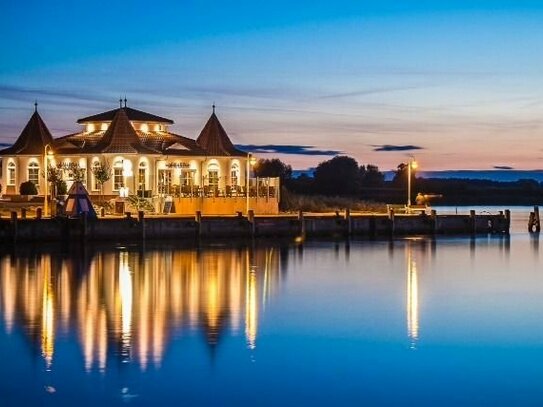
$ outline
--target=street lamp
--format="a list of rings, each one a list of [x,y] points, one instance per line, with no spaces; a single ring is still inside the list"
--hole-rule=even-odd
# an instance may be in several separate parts
[[[418,164],[413,157],[410,157],[407,165],[408,167],[408,173],[407,178],[408,176],[407,185],[407,208],[409,209],[411,205],[411,180],[412,176],[411,174],[412,170],[413,170],[417,169],[418,165]]]
[[[249,187],[250,189],[249,181],[250,177],[251,169],[256,163],[256,158],[250,153],[247,154],[246,171],[246,211],[247,215],[248,215],[250,204],[249,195]]]
[[[48,215],[49,210],[48,205],[48,182],[49,184],[48,175],[48,159],[53,156],[52,146],[51,148],[50,144],[46,144],[44,147],[44,161],[43,159],[44,165],[45,180],[44,199],[44,217],[47,217]]]

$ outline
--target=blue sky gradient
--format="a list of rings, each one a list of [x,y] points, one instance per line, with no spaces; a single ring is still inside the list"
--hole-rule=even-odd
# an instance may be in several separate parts
[[[0,52],[5,56],[0,63],[0,143],[9,143],[17,137],[32,111],[34,99],[38,99],[40,111],[55,137],[79,130],[75,119],[115,107],[120,95],[126,95],[130,106],[174,119],[174,131],[195,138],[210,114],[212,102],[216,102],[218,115],[235,143],[249,145],[313,146],[314,150],[346,152],[362,163],[374,163],[387,171],[413,153],[426,169],[491,169],[498,166],[526,169],[542,168],[541,121],[543,110],[543,3],[532,1],[415,1],[257,2],[239,1],[234,5],[213,1],[97,2],[32,2],[4,4],[0,19]],[[277,155],[297,168],[312,167],[329,156],[303,153]],[[401,147],[411,145],[419,148],[411,151]]]

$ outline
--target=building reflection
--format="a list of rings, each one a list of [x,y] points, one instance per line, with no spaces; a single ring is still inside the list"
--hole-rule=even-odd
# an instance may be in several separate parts
[[[287,258],[275,248],[257,249],[244,247],[234,249],[206,250],[168,250],[144,252],[131,252],[123,250],[112,252],[98,252],[86,261],[55,257],[47,254],[28,257],[0,257],[0,307],[6,330],[22,329],[30,340],[33,350],[40,353],[45,369],[54,369],[55,343],[57,337],[77,332],[85,371],[105,371],[113,360],[128,363],[136,363],[143,370],[160,365],[170,337],[201,332],[206,343],[213,350],[227,333],[244,336],[249,351],[257,347],[259,319],[281,280],[281,261]]]

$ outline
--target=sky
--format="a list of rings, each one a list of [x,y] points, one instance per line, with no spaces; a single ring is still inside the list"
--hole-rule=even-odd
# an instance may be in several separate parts
[[[196,139],[216,103],[218,115],[233,142],[269,157],[279,157],[297,169],[311,168],[337,154],[353,156],[360,164],[373,164],[386,171],[414,156],[424,170],[517,168],[522,169],[543,169],[543,23],[543,1],[423,1],[353,1],[277,0],[273,2],[250,1],[220,2],[195,0],[115,1],[3,1],[0,21],[0,143],[11,144],[21,132],[38,101],[41,114],[55,138],[79,130],[76,119],[117,107],[119,96],[127,97],[129,106],[173,119],[172,131]]]

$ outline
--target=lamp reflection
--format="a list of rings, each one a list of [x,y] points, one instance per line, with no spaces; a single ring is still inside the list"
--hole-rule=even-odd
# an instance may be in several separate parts
[[[413,256],[412,249],[412,241],[406,241],[407,267],[407,326],[408,336],[411,341],[411,348],[416,350],[416,344],[419,338],[419,310],[418,275],[417,264]]]
[[[82,262],[67,258],[45,255],[27,258],[0,257],[0,302],[2,315],[7,331],[12,332],[14,324],[20,324],[29,337],[40,339],[29,343],[39,349],[48,370],[52,368],[55,349],[55,339],[60,329],[69,334],[76,332],[81,351],[82,364],[88,373],[95,369],[104,372],[113,358],[126,363],[135,363],[141,370],[160,366],[169,339],[174,336],[202,334],[209,349],[214,349],[227,331],[243,335],[249,349],[255,349],[261,309],[259,301],[266,303],[273,292],[272,288],[281,279],[279,250],[244,248],[235,250],[167,250],[147,252],[100,252]]]

